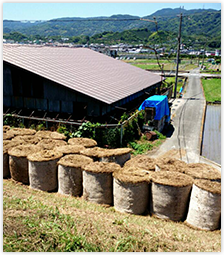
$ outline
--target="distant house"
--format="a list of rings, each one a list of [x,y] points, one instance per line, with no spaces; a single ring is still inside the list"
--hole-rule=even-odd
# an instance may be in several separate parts
[[[108,114],[117,107],[126,107],[128,110],[134,103],[139,103],[150,95],[155,94],[155,89],[159,87],[163,78],[160,76],[107,56],[85,48],[75,48],[59,47],[7,45],[3,45],[3,101],[4,109],[12,108],[23,109],[29,109],[59,113],[71,113],[77,120],[86,116],[98,117]]]

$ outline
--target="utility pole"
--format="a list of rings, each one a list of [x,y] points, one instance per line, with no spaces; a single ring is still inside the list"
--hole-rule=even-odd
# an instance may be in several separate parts
[[[177,60],[176,70],[175,85],[174,94],[174,98],[176,98],[177,88],[178,75],[179,61],[180,49],[181,33],[182,16],[182,13],[180,13],[180,22],[179,27],[178,42],[177,54],[177,58],[176,62]]]

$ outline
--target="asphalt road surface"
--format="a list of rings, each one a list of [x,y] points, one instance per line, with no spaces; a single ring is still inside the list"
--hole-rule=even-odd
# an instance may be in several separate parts
[[[203,119],[206,102],[200,81],[200,76],[199,69],[195,69],[190,72],[186,92],[182,98],[175,99],[173,102],[171,114],[173,116],[171,123],[173,127],[173,132],[171,136],[167,138],[156,153],[155,156],[158,156],[163,154],[170,150],[174,149],[179,151],[179,159],[183,160],[189,163],[195,163],[199,162],[200,154]]]

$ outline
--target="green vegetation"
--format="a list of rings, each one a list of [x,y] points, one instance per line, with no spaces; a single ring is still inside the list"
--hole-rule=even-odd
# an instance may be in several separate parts
[[[134,155],[143,154],[161,145],[164,139],[165,141],[166,137],[166,136],[156,130],[153,131],[157,134],[157,139],[154,141],[147,141],[145,135],[142,135],[141,139],[137,141],[134,141],[129,143],[129,147],[130,147],[135,150],[131,153]]]
[[[174,86],[173,87],[173,91],[174,93],[175,85],[175,77],[168,77],[167,76],[166,81],[169,85],[169,86],[173,84]],[[177,87],[177,92],[178,94],[181,88],[184,84],[184,79],[180,78],[178,78]]]
[[[57,252],[82,251],[89,252],[93,251],[100,252],[173,252],[221,252],[221,230],[213,231],[203,231],[192,229],[180,222],[174,222],[155,218],[148,215],[134,215],[116,212],[114,208],[88,202],[81,198],[64,196],[57,193],[50,193],[33,190],[28,186],[19,184],[9,179],[3,181],[3,252]]]
[[[221,103],[221,79],[202,79],[202,83],[206,100],[207,102],[211,102],[220,101]]]
[[[123,42],[124,43],[141,44],[154,46],[158,44],[167,48],[176,48],[176,42],[179,24],[179,19],[176,13],[176,9],[168,9],[169,14],[164,15],[163,13],[167,13],[167,9],[162,9],[157,17],[158,25],[158,33],[154,22],[147,22],[139,20],[123,20],[126,19],[138,19],[139,17],[128,15],[114,15],[109,17],[113,21],[88,21],[84,18],[71,18],[52,20],[45,22],[26,23],[18,21],[3,21],[3,37],[6,39],[12,39],[19,42],[33,39],[47,41],[50,39],[60,41],[66,37],[70,39],[65,42],[84,43],[102,43],[111,44]],[[221,48],[221,11],[211,10],[199,10],[190,10],[186,12],[189,17],[183,18],[182,25],[182,41],[187,47],[191,46],[197,49],[201,48],[207,40],[206,48],[216,49]],[[146,17],[147,18],[153,20],[154,14]],[[101,20],[102,16],[95,19]]]

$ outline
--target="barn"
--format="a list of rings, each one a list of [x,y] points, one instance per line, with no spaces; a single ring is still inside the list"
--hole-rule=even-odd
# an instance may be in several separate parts
[[[141,69],[113,58],[86,48],[49,47],[45,46],[6,45],[3,45],[3,110],[10,109],[24,109],[62,114],[71,114],[76,119],[100,117],[110,114],[117,109],[129,110],[134,106],[140,105],[143,100],[151,95],[155,94],[155,90],[160,87],[163,78],[160,76]]]

